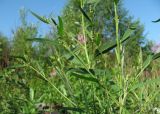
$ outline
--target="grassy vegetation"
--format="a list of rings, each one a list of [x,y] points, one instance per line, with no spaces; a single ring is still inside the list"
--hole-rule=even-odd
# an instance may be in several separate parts
[[[130,36],[135,32],[137,25],[132,25],[126,29],[124,33],[118,33],[121,29],[119,26],[120,21],[118,11],[118,0],[114,0],[114,14],[115,40],[106,42],[104,42],[103,38],[97,35],[101,33],[94,32],[95,28],[94,22],[83,9],[84,5],[84,1],[80,0],[79,4],[80,18],[79,26],[81,28],[78,34],[72,34],[72,31],[68,32],[65,28],[63,18],[58,17],[58,22],[52,18],[45,18],[33,12],[31,12],[34,16],[43,22],[53,27],[56,31],[52,37],[46,36],[48,38],[36,38],[36,27],[31,26],[19,28],[16,33],[15,37],[23,36],[23,41],[21,40],[17,43],[13,44],[7,55],[4,57],[4,49],[8,49],[1,45],[1,51],[2,55],[1,60],[5,65],[1,65],[0,80],[0,101],[0,114],[26,114],[51,113],[51,112],[63,114],[139,114],[153,114],[160,109],[160,92],[159,85],[160,79],[159,74],[159,62],[160,52],[153,53],[150,51],[144,52],[141,46],[137,47],[139,51],[136,57],[132,59],[129,58],[127,50],[125,50],[126,43],[129,43],[130,39],[135,40]],[[10,61],[10,64],[6,64],[4,58],[6,58]],[[135,48],[131,44],[130,48]],[[18,52],[14,51],[19,48]],[[17,46],[21,43],[20,47]]]

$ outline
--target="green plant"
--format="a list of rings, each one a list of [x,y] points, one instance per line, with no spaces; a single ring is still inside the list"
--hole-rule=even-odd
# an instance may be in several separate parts
[[[126,44],[132,39],[137,37],[131,37],[137,28],[137,24],[134,24],[128,27],[129,28],[123,32],[125,33],[120,33],[121,28],[119,24],[121,21],[118,14],[118,8],[119,0],[114,0],[113,4],[114,8],[115,40],[103,42],[103,38],[98,35],[102,33],[95,32],[96,27],[94,20],[84,9],[86,0],[80,0],[76,2],[78,11],[80,12],[79,17],[80,17],[78,25],[80,29],[74,28],[78,31],[66,30],[67,28],[63,18],[59,16],[57,21],[52,18],[46,18],[35,13],[31,12],[36,18],[49,25],[53,26],[56,30],[53,38],[35,38],[35,32],[23,26],[20,30],[24,27],[26,31],[31,31],[29,32],[17,32],[17,35],[23,36],[23,42],[27,42],[27,48],[25,52],[23,49],[21,55],[11,55],[12,60],[12,64],[0,72],[0,77],[2,80],[0,81],[2,93],[0,93],[0,97],[2,101],[0,111],[2,113],[21,113],[34,114],[42,112],[57,112],[62,113],[84,114],[82,113],[91,114],[124,114],[141,113],[139,114],[153,113],[153,110],[159,106],[160,99],[159,98],[159,84],[160,78],[155,76],[158,75],[153,73],[151,78],[145,78],[144,74],[148,67],[152,71],[156,70],[158,66],[152,65],[156,62],[160,56],[160,52],[156,54],[150,53],[147,57],[143,55],[142,47],[136,47],[139,49],[138,56],[134,60],[129,58],[126,48]],[[26,53],[32,48],[39,48],[34,52],[37,54]],[[46,106],[42,107],[43,111],[38,109],[37,104],[46,104]],[[41,52],[48,53],[47,56],[42,55]],[[52,52],[47,51],[48,47]],[[35,46],[31,42],[36,42]],[[150,68],[150,65],[155,67]],[[130,47],[134,48],[132,44]],[[40,42],[44,46],[40,45]],[[17,105],[21,103],[21,106]],[[20,40],[19,37],[16,38]]]
[[[148,67],[151,62],[159,57],[159,53],[155,55],[149,55],[146,60],[143,60],[142,51],[140,51],[139,56],[139,63],[131,69],[127,68],[127,64],[125,62],[125,49],[124,51],[126,41],[131,38],[130,36],[134,31],[137,26],[133,25],[125,32],[123,36],[120,36],[119,31],[119,21],[117,8],[118,0],[114,0],[115,21],[116,41],[103,43],[99,44],[97,40],[95,40],[97,35],[93,31],[94,27],[93,23],[94,23],[83,9],[85,1],[81,0],[79,3],[79,9],[81,12],[81,20],[80,25],[81,29],[79,32],[78,38],[74,38],[73,34],[66,33],[63,24],[63,19],[59,17],[59,23],[57,24],[55,20],[51,19],[47,19],[36,14],[32,12],[32,14],[45,23],[57,26],[57,36],[58,36],[55,40],[51,40],[53,43],[55,50],[55,52],[50,58],[55,69],[62,82],[57,87],[51,82],[47,79],[45,75],[44,70],[39,70],[30,66],[31,65],[27,66],[35,71],[45,80],[50,84],[53,88],[62,98],[62,102],[64,105],[77,107],[83,109],[84,113],[117,113],[121,114],[132,113],[147,113],[151,111],[158,97],[159,89],[156,93],[152,88],[158,88],[154,85],[158,84],[159,79],[149,79],[146,81],[140,79],[143,75],[143,71]],[[107,57],[110,53],[117,58],[114,60],[114,64],[110,67],[106,67]],[[36,39],[28,39],[34,41],[38,41],[45,44],[46,40],[42,39],[34,38]],[[70,43],[66,42],[65,38],[70,38]],[[61,91],[60,89],[61,84],[65,86]],[[89,25],[85,23],[85,20],[89,21]],[[89,29],[90,25],[92,27]]]

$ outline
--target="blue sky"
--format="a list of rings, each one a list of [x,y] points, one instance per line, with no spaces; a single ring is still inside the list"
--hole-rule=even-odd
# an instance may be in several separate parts
[[[25,8],[27,10],[31,10],[36,13],[42,15],[47,16],[51,14],[51,13],[56,16],[61,14],[62,10],[64,6],[67,2],[67,0],[0,0],[0,32],[9,37],[13,36],[12,35],[11,30],[15,30],[20,24],[20,20],[19,11],[20,9]],[[38,23],[38,24],[40,27],[39,35],[40,34],[44,34],[47,30],[48,32],[48,26],[42,23]],[[38,20],[28,12],[27,21],[31,23],[37,24]]]
[[[124,7],[129,11],[129,15],[134,16],[134,19],[139,19],[144,26],[145,27],[145,31],[144,34],[148,35],[146,36],[147,38],[152,40],[156,43],[160,42],[160,23],[156,23],[156,24],[151,21],[156,20],[160,18],[160,0],[124,0]]]
[[[46,15],[46,16],[52,13],[53,14],[56,16],[61,14],[63,8],[67,2],[69,0],[0,0],[0,32],[1,32],[9,37],[12,35],[11,30],[15,30],[19,25],[20,23],[19,14],[19,10],[24,7],[25,9],[29,10],[29,9],[41,15]],[[129,15],[134,16],[134,19],[139,19],[144,26],[145,26],[145,30],[144,34],[146,34],[148,39],[150,39],[156,42],[160,42],[160,23],[155,24],[150,21],[160,18],[160,0],[124,0],[124,7],[129,11]],[[43,34],[49,29],[46,29],[47,27],[44,23],[39,24],[40,26],[40,30],[39,34]],[[38,20],[30,14],[28,14],[27,20],[32,23],[37,23]]]

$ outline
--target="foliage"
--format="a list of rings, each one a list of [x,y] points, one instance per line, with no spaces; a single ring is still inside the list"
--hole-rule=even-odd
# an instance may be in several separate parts
[[[33,55],[34,53],[34,51],[32,47],[32,43],[31,42],[27,42],[26,39],[31,38],[33,38],[37,36],[37,28],[36,26],[32,24],[28,24],[25,19],[26,19],[26,14],[27,16],[25,9],[21,9],[20,12],[21,16],[20,14],[21,23],[22,25],[16,29],[13,33],[14,37],[13,35],[12,48],[13,55],[12,53],[12,55],[20,56],[27,55]]]
[[[14,35],[13,45],[10,56],[11,56],[11,64],[0,72],[0,80],[1,88],[0,98],[2,102],[0,104],[0,113],[4,114],[9,113],[18,113],[31,114],[52,112],[66,114],[64,113],[81,114],[113,114],[111,113],[126,114],[138,113],[143,114],[150,113],[154,113],[155,109],[160,107],[159,102],[160,102],[159,95],[160,92],[158,83],[160,80],[158,72],[159,65],[154,63],[159,62],[160,53],[155,54],[148,51],[148,49],[143,48],[139,45],[130,42],[130,40],[136,40],[140,38],[142,30],[138,23],[134,22],[127,27],[121,27],[121,19],[119,15],[119,10],[120,4],[118,0],[110,1],[112,12],[112,19],[113,21],[109,27],[113,28],[113,35],[115,39],[103,42],[102,31],[105,32],[97,26],[94,20],[101,16],[94,17],[85,9],[95,7],[101,3],[94,0],[80,0],[78,1],[73,1],[76,7],[77,14],[73,12],[66,15],[77,24],[73,23],[67,23],[66,19],[69,18],[64,16],[60,17],[60,15],[56,21],[52,18],[46,18],[35,13],[31,12],[34,16],[43,22],[52,26],[57,30],[53,36],[46,35],[45,38],[37,37],[37,29],[27,24],[25,24],[18,28]],[[135,48],[135,44],[137,47],[137,57],[130,59],[133,53],[132,48]],[[105,27],[106,23],[102,21],[101,25]],[[145,75],[149,71],[146,69],[150,69],[150,75]],[[75,20],[72,16],[76,17],[79,21]],[[85,4],[92,4],[87,7]],[[151,64],[153,68],[149,68]]]
[[[10,49],[9,45],[9,41],[7,41],[7,38],[1,34],[0,35],[0,69],[4,69],[3,68],[8,66],[9,62],[8,58],[9,60],[9,51],[10,53],[9,47]]]

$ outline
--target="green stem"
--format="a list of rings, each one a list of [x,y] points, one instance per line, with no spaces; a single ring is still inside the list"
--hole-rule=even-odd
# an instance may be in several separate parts
[[[125,100],[127,95],[125,85],[124,79],[125,81],[123,74],[122,76],[123,72],[123,67],[122,69],[123,65],[123,58],[121,56],[121,48],[122,48],[119,37],[119,21],[117,11],[117,4],[114,2],[115,19],[116,36],[116,39],[117,47],[115,51],[116,51],[116,55],[118,64],[118,72],[119,70],[118,77],[119,85],[122,91],[120,96],[119,97],[119,105],[120,103],[119,107],[120,107],[119,113],[122,114],[123,112],[123,107],[125,103]]]
[[[87,61],[88,64],[88,68],[90,68],[90,61],[87,48],[87,41],[85,31],[85,23],[83,13],[81,17],[82,23],[82,31],[84,38],[85,42],[84,45],[84,49]],[[83,0],[81,0],[81,9],[83,6]]]
[[[38,74],[44,78],[44,80],[46,80],[58,93],[68,101],[73,105],[76,106],[78,106],[68,98],[56,87],[55,86],[55,85],[46,78],[45,74],[40,72],[32,66],[30,65],[26,65],[28,66],[33,70],[37,72]]]
[[[115,16],[115,20],[116,34],[116,38],[117,46],[116,51],[116,55],[118,63],[119,66],[120,64],[120,46],[119,33],[119,21],[117,11],[117,5],[114,3]]]

